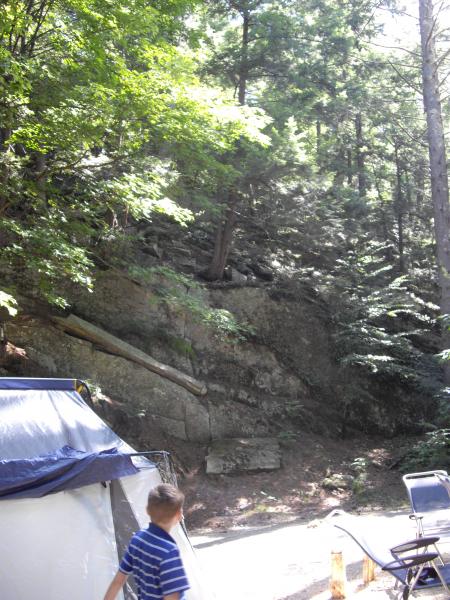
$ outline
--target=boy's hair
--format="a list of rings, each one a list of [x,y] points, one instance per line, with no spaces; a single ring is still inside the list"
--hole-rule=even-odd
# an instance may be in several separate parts
[[[150,490],[148,497],[147,510],[150,517],[153,522],[162,522],[172,518],[182,507],[184,502],[184,494],[177,488],[170,484],[161,484]]]

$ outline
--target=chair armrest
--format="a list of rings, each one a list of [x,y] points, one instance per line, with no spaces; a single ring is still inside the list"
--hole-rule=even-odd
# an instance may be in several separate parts
[[[434,560],[438,557],[438,553],[435,552],[431,553],[426,553],[420,554],[398,558],[395,560],[388,563],[382,567],[382,570],[387,571],[393,571],[403,569],[408,569],[415,566],[421,565]]]
[[[440,538],[437,536],[431,536],[429,537],[423,537],[412,540],[396,546],[390,549],[391,553],[397,558],[396,555],[404,552],[408,552],[422,548],[425,548],[438,542]]]

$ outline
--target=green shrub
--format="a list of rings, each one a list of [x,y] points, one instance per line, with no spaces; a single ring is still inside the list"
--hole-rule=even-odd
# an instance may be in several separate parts
[[[433,431],[426,434],[425,438],[416,443],[407,455],[402,464],[402,470],[407,471],[416,471],[436,469],[448,469],[450,466],[450,429],[445,428]]]
[[[201,323],[211,329],[218,338],[239,341],[243,340],[255,332],[249,324],[238,322],[233,314],[227,310],[219,308],[214,308],[208,305],[202,294],[203,287],[200,283],[194,280],[191,276],[180,273],[166,266],[159,266],[150,268],[133,267],[129,269],[130,275],[146,284],[151,285],[160,302],[165,303],[172,311],[187,314],[194,322]]]

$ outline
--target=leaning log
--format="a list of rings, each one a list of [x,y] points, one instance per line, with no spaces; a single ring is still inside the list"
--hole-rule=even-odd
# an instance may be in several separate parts
[[[66,318],[56,317],[52,317],[53,322],[60,328],[72,335],[89,341],[102,348],[108,352],[122,357],[134,362],[185,388],[194,394],[200,396],[206,394],[207,389],[205,384],[183,373],[172,367],[159,362],[147,354],[92,324],[74,315],[70,315]]]

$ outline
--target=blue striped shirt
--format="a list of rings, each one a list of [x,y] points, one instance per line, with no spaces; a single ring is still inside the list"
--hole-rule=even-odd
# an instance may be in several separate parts
[[[166,531],[151,522],[148,529],[138,531],[132,537],[127,550],[120,564],[119,570],[126,574],[133,574],[137,588],[139,600],[160,600],[165,596],[176,592],[180,592],[180,600],[185,598],[184,591],[190,588],[181,559],[179,550],[175,541]]]

